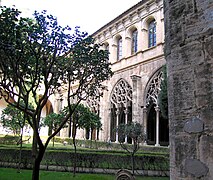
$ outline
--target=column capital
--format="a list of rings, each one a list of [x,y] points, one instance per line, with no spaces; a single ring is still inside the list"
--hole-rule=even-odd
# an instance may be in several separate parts
[[[131,77],[132,81],[136,81],[142,78],[140,77],[142,76],[134,75],[129,76]]]
[[[156,106],[155,109],[156,112],[159,112],[160,111],[160,107],[158,106]]]
[[[120,112],[117,108],[116,113],[117,116],[118,114],[119,116]]]
[[[124,111],[125,114],[128,114],[128,110],[127,107]]]
[[[149,110],[145,107],[143,107],[143,112],[147,113],[146,112]]]

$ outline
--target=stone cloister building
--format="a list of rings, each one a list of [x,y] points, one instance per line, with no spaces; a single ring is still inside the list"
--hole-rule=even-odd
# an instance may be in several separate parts
[[[147,136],[147,139],[145,143],[152,145],[168,145],[168,121],[162,118],[159,107],[158,96],[162,79],[162,67],[165,63],[163,48],[164,48],[164,26],[163,1],[143,0],[138,3],[95,32],[93,36],[96,40],[96,42],[102,44],[102,48],[109,50],[109,60],[112,65],[112,69],[114,73],[113,77],[108,81],[104,83],[106,88],[103,92],[103,97],[100,98],[98,109],[103,125],[103,129],[100,133],[99,138],[106,141],[118,142],[118,135],[114,130],[120,123],[139,122],[144,125],[144,130]],[[125,141],[129,141],[127,138]]]
[[[162,68],[166,63],[164,55],[164,23],[163,0],[143,0],[126,11],[93,33],[96,43],[101,43],[103,49],[109,50],[109,61],[112,65],[112,70],[114,74],[112,78],[104,83],[105,89],[103,92],[103,96],[99,99],[93,99],[91,98],[85,103],[94,111],[100,115],[103,126],[98,136],[99,140],[106,141],[118,142],[118,135],[114,130],[116,126],[122,123],[137,122],[142,123],[147,137],[144,143],[150,145],[168,145],[169,141],[169,137],[168,120],[163,118],[160,111],[158,97],[160,90],[160,85],[163,78],[162,73]],[[62,107],[65,106],[66,99],[61,99],[59,95],[52,98],[43,112],[43,116],[51,112],[59,112]],[[60,136],[65,137],[69,137],[71,133],[71,127],[60,131]],[[82,129],[78,134],[78,138],[86,139],[86,132]],[[48,128],[41,130],[42,134],[47,134]],[[6,106],[1,99],[1,109]],[[97,134],[94,134],[92,139],[97,138]],[[131,143],[126,137],[125,141]]]

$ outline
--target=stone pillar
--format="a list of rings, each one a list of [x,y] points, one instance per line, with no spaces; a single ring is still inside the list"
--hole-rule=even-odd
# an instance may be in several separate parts
[[[142,36],[142,42],[143,42],[141,46],[142,50],[143,51],[147,49],[148,47],[148,32],[147,27],[144,27],[141,29],[142,33],[141,38]],[[145,25],[145,22],[144,23]]]
[[[126,107],[125,111],[124,109],[125,117],[125,124],[129,123],[128,122],[128,107]],[[127,143],[127,136],[125,136],[125,143]]]
[[[185,180],[190,180],[199,179],[208,180],[213,179],[213,104],[213,21],[213,0],[164,0],[165,26],[165,54],[167,62],[168,78],[168,92],[170,136],[170,179],[174,180],[178,179]]]
[[[157,106],[155,107],[156,115],[156,142],[155,146],[160,146],[159,141],[159,122],[160,110],[159,106]]]
[[[145,106],[143,109],[143,124],[144,128],[143,126],[144,130],[145,140],[144,141],[144,145],[147,145],[147,109]]]
[[[138,106],[139,102],[138,104],[139,98],[139,84],[141,77],[136,75],[132,75],[131,77],[133,85],[132,104],[132,121],[135,122],[139,122],[139,104]]]
[[[125,45],[124,43],[125,47],[131,47],[131,37],[127,36],[125,38]],[[125,49],[124,53],[125,51],[124,57],[127,57],[131,55],[131,48],[123,48]]]
[[[120,113],[118,108],[116,111],[116,129],[118,127],[119,123],[119,115]],[[119,138],[118,136],[118,132],[116,130],[116,141],[114,142],[118,143],[119,141],[118,137]]]

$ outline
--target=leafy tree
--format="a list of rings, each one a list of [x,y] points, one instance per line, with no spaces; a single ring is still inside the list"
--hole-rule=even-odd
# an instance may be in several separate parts
[[[159,94],[159,105],[161,112],[162,117],[167,120],[168,118],[168,102],[167,87],[167,69],[165,64],[163,67],[163,79],[161,83],[161,90]]]
[[[78,104],[77,107],[76,106],[74,103],[71,107],[73,107],[72,108],[76,107],[76,108],[74,112],[72,116],[72,134],[74,149],[75,154],[74,167],[74,175],[75,177],[76,169],[76,160],[77,162],[76,155],[77,151],[76,144],[76,139],[77,129],[84,129],[91,130],[91,133],[95,128],[100,129],[102,125],[101,126],[100,118],[98,115],[90,111],[90,109],[82,104]]]
[[[11,105],[8,105],[2,112],[2,113],[1,117],[0,122],[3,126],[5,128],[14,133],[14,135],[17,135],[21,137],[17,143],[18,146],[20,144],[19,162],[18,167],[18,171],[20,171],[20,167],[22,155],[22,151],[23,137],[23,129],[28,125],[26,122],[26,118],[27,120],[26,114],[18,109]]]
[[[15,135],[21,136],[20,135],[22,131],[21,130],[25,125],[24,113],[15,108],[11,105],[9,105],[2,111],[1,120],[0,122],[3,126],[3,128],[8,129],[8,130],[13,132],[14,136]]]
[[[135,167],[134,157],[135,153],[139,150],[139,143],[144,139],[144,135],[142,129],[142,125],[140,123],[136,122],[130,122],[132,123],[124,124],[120,124],[117,128],[116,130],[119,135],[119,142],[122,148],[128,152],[131,156],[132,166],[132,173],[134,176],[134,165]],[[131,138],[132,142],[132,145],[125,143],[124,139],[126,138]]]
[[[39,171],[41,162],[49,142],[65,125],[75,111],[75,109],[82,100],[86,100],[90,96],[96,96],[95,89],[103,87],[101,83],[111,77],[112,73],[108,59],[108,51],[101,50],[99,45],[94,43],[94,39],[83,32],[80,32],[78,26],[73,30],[69,27],[61,27],[58,23],[56,18],[51,15],[47,15],[46,11],[39,13],[35,11],[33,19],[25,18],[21,17],[21,12],[14,8],[2,7],[0,17],[0,96],[9,104],[20,110],[32,119],[26,119],[34,131],[33,156],[33,168],[32,179],[36,180],[39,179]],[[49,136],[45,142],[42,142],[39,132],[39,128],[42,110],[49,98],[56,94],[60,94],[62,98],[66,99],[68,106],[68,110],[66,114],[57,129]],[[76,105],[73,109],[71,105],[74,98],[76,101]],[[33,100],[34,108],[30,107],[29,102]],[[15,102],[11,103],[11,97]],[[20,103],[22,100],[24,103]]]
[[[46,126],[51,127],[52,130],[55,131],[57,130],[63,120],[63,119],[65,115],[65,113],[63,112],[58,113],[60,114],[52,113],[48,115],[44,118],[43,119],[42,126]],[[53,148],[54,146],[55,136],[54,138],[53,136]],[[68,126],[64,125],[63,128],[65,128]]]

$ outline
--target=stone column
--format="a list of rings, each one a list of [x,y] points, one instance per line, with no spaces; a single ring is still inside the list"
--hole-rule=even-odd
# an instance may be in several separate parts
[[[125,111],[124,109],[125,117],[125,124],[129,123],[128,122],[128,108],[126,107]],[[127,135],[125,138],[125,143],[127,143]]]
[[[179,179],[184,180],[193,180],[198,179],[209,180],[213,179],[213,104],[213,32],[213,0],[176,0],[170,1],[164,0],[165,26],[165,54],[168,68],[168,91],[170,138],[170,179],[175,180]]]
[[[140,76],[136,75],[132,75],[131,77],[133,85],[132,100],[132,121],[134,122],[138,121],[136,122],[139,122],[139,104],[138,106],[139,102],[138,104],[139,96],[139,85],[138,85],[141,78]]]
[[[139,22],[138,31],[138,51],[142,51],[142,49],[143,43],[141,43],[139,42],[143,42],[143,34],[141,29],[142,25],[142,21]]]
[[[143,27],[141,30],[142,33],[141,38],[142,36],[142,40],[143,44],[142,42],[142,48],[141,46],[142,50],[143,51],[148,48],[148,32],[147,27]],[[144,26],[146,24],[144,21]]]
[[[118,127],[119,123],[119,116],[120,112],[118,108],[116,111],[116,129]],[[118,143],[119,141],[118,137],[119,138],[118,136],[118,132],[116,130],[116,141],[114,142]]]
[[[131,37],[127,36],[125,38],[125,45],[124,43],[125,46],[123,47],[131,47]],[[127,57],[131,55],[131,48],[123,48],[125,49],[124,53],[125,51],[124,57]]]
[[[147,109],[145,106],[143,109],[143,126],[145,138],[144,143],[144,145],[147,145]]]
[[[156,115],[156,142],[155,146],[160,146],[159,141],[159,122],[160,110],[159,106],[157,106],[155,107]]]

